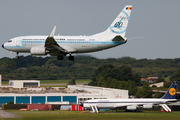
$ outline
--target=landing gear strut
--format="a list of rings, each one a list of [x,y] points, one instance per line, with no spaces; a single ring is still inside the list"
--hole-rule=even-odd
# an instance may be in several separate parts
[[[18,54],[20,53],[16,52],[16,59],[20,59],[19,58]]]
[[[67,58],[72,61],[74,60],[74,56],[71,56],[71,53],[70,56]]]

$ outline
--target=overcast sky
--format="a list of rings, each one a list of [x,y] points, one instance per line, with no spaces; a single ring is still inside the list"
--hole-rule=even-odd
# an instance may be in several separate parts
[[[180,0],[0,0],[0,45],[6,42],[13,37],[29,35],[49,35],[52,29],[55,25],[57,26],[56,35],[90,35],[101,32],[107,29],[109,26],[124,7],[126,5],[131,5],[133,6],[127,30],[126,35],[127,38],[131,38],[144,36],[144,38],[142,39],[129,40],[126,44],[102,51],[84,55],[91,55],[98,58],[118,58],[122,57],[127,56],[133,57],[137,59],[148,58],[146,59],[167,58],[180,58],[180,23],[180,10],[179,6],[180,4]],[[5,57],[15,57],[15,55],[6,50],[1,47],[0,50],[0,58]]]

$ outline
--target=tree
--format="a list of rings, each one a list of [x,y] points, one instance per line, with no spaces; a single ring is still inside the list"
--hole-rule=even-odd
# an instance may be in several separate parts
[[[135,73],[133,76],[132,80],[136,83],[137,86],[140,86],[141,84],[141,80],[140,82],[141,76],[139,74]]]
[[[162,96],[162,94],[158,91],[159,92],[155,92],[155,95],[154,93],[153,98],[161,98]]]
[[[155,75],[159,77],[165,76],[172,76],[170,79],[172,84],[173,81],[180,81],[180,58],[170,59],[158,59],[154,60],[146,59],[140,59],[138,60],[134,58],[126,57],[115,59],[116,58],[104,59],[98,59],[93,57],[87,56],[76,56],[76,58],[73,62],[68,60],[66,56],[63,61],[59,61],[54,57],[37,57],[31,55],[27,56],[22,56],[18,59],[4,58],[0,58],[0,72],[3,77],[3,80],[14,79],[32,79],[33,76],[38,79],[42,80],[49,79],[68,79],[72,77],[81,78],[91,79],[93,81],[89,85],[97,86],[97,76],[100,75],[103,77],[106,82],[108,77],[114,78],[118,81],[126,81],[130,80],[135,82],[138,87],[140,84],[140,76]],[[23,72],[17,69],[22,67],[24,67],[27,69]],[[46,73],[50,73],[51,71],[52,76],[50,76]],[[163,81],[161,78],[156,82]],[[118,88],[120,83],[118,83]],[[180,88],[180,86],[177,87]]]
[[[111,81],[108,87],[111,88],[117,88],[117,83],[118,81],[114,78],[112,79],[112,78],[108,80],[112,80]],[[107,81],[107,83],[108,83],[108,82]]]
[[[71,77],[71,79],[68,83],[68,85],[76,85],[74,76],[72,79]]]
[[[128,80],[128,82],[126,82],[126,84],[125,89],[128,90],[129,90],[129,95],[135,95],[137,91],[137,86],[135,82],[133,81]]]
[[[126,85],[126,82],[124,81],[118,81],[118,89],[125,89]]]
[[[180,84],[180,69],[178,69],[176,73],[172,74],[174,75],[170,77],[171,82],[176,81],[178,81]],[[179,90],[180,89],[180,85],[178,85]],[[170,85],[169,84],[169,86],[170,86]]]
[[[142,88],[138,88],[138,89],[135,95],[136,98],[141,98],[143,95],[143,89]]]
[[[158,79],[157,79],[156,83],[157,81],[157,83],[166,81],[163,79],[165,78],[160,78]]]
[[[151,88],[150,88],[148,83],[146,82],[145,81],[143,85],[141,89],[140,87],[137,91],[137,92],[135,96],[139,98],[140,97],[147,98],[151,98],[152,97],[152,93]]]
[[[152,92],[151,88],[150,88],[148,83],[146,81],[142,87],[143,91],[143,96],[144,98],[148,98],[152,97]]]
[[[139,84],[140,82],[140,76],[137,74],[134,75],[132,71],[131,72],[131,67],[125,66],[116,67],[112,65],[108,64],[101,67],[98,67],[94,72],[94,74],[92,78],[92,82],[89,83],[89,85],[93,85],[96,86],[97,84],[97,76],[102,76],[107,83],[106,87],[107,86],[108,86],[111,84],[109,83],[110,79],[108,78],[114,79],[113,84],[116,83],[116,79],[118,81],[127,81],[129,80],[137,82],[136,84]],[[111,87],[113,86],[115,85],[111,85]],[[116,87],[117,89],[117,84]]]
[[[96,79],[98,79],[97,84],[97,85],[101,87],[105,87],[106,83],[106,82],[102,76],[101,76]]]
[[[169,88],[172,83],[170,82],[165,82],[163,85],[164,88]]]

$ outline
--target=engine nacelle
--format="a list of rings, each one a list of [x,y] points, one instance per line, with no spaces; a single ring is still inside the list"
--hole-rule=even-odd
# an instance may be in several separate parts
[[[127,108],[125,109],[130,110],[136,110],[136,106],[127,106]]]
[[[143,108],[149,109],[153,107],[152,104],[146,104],[142,106],[144,107]]]
[[[51,52],[45,49],[47,48],[41,47],[33,47],[30,49],[30,53],[33,55],[46,55]]]

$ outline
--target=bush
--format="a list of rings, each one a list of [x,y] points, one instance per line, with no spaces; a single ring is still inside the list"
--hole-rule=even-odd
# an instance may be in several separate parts
[[[2,107],[3,110],[8,109],[16,109],[27,108],[27,105],[29,104],[8,104],[10,105],[7,104],[3,104]],[[62,105],[52,105],[54,109],[58,109],[59,110],[61,106]]]
[[[9,105],[13,105],[15,103],[12,101],[10,101],[6,104]]]
[[[169,88],[172,83],[170,82],[165,82],[163,86],[165,88]]]
[[[154,88],[158,86],[154,85],[152,87]]]
[[[8,105],[4,104],[2,105],[2,109],[16,109],[27,108],[27,104],[6,104]]]
[[[55,109],[59,110],[61,107],[61,105],[52,105],[54,109]]]

